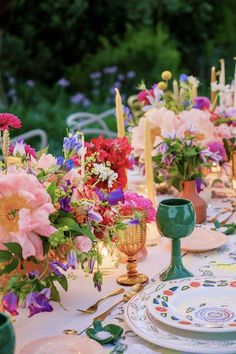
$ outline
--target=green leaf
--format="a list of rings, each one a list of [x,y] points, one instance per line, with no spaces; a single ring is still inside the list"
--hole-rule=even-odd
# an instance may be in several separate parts
[[[21,248],[20,244],[13,242],[7,242],[9,243],[4,243],[4,244],[13,254],[18,255],[22,255],[22,246]]]
[[[55,182],[53,182],[48,186],[47,191],[51,197],[51,198],[54,203],[56,196],[55,192],[57,187],[57,186]]]
[[[51,290],[51,300],[56,302],[60,302],[60,295],[55,285],[52,283],[50,288]]]
[[[70,231],[74,231],[80,233],[81,235],[81,229],[79,225],[72,219],[68,217],[64,217],[57,220],[57,225],[55,226],[59,227],[57,228],[62,227],[66,225]]]
[[[56,279],[60,284],[65,291],[69,290],[68,289],[68,283],[67,279],[65,275],[60,276],[62,277],[57,277],[57,279]]]
[[[9,252],[4,250],[0,250],[0,262],[3,263],[8,261],[11,260],[12,256],[13,255]]]
[[[17,258],[14,258],[11,263],[7,264],[1,272],[0,274],[3,274],[10,273],[15,269],[17,268],[18,264],[19,263]]]
[[[96,240],[96,237],[95,236],[89,227],[83,227],[85,226],[81,227],[81,233],[89,238],[93,241],[94,240]]]

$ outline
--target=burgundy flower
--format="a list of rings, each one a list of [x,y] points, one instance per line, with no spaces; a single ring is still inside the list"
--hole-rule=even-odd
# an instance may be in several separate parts
[[[53,311],[53,308],[50,303],[49,305],[50,296],[51,292],[49,288],[45,288],[40,292],[31,292],[31,293],[27,295],[25,302],[26,307],[29,308],[30,312],[29,318],[36,314],[42,312],[49,312]]]
[[[17,309],[18,305],[19,299],[18,295],[15,294],[13,290],[11,290],[8,294],[4,295],[2,301],[4,310],[5,310],[10,313],[10,314],[14,316],[18,315]]]
[[[0,130],[8,130],[11,128],[20,129],[22,124],[20,119],[16,116],[12,114],[8,113],[0,113]]]

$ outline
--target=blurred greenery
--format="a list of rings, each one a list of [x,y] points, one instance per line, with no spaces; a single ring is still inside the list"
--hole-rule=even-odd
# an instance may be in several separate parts
[[[209,94],[209,84],[210,68],[213,64],[219,69],[219,59],[223,56],[226,60],[226,80],[232,79],[234,66],[236,22],[235,0],[119,0],[70,0],[58,0],[54,2],[47,0],[34,1],[28,0],[0,0],[0,110],[18,114],[25,126],[20,132],[37,127],[45,129],[49,135],[51,145],[56,152],[65,129],[65,119],[70,113],[87,110],[93,112],[100,112],[114,106],[114,86],[118,87],[124,95],[123,99],[134,92],[141,79],[145,79],[148,86],[160,80],[162,70],[169,69],[177,76],[182,72],[190,73],[200,78],[202,84],[201,93]],[[58,80],[65,77],[70,82],[64,88]],[[115,126],[114,118],[111,126]],[[78,99],[82,93],[83,99]]]

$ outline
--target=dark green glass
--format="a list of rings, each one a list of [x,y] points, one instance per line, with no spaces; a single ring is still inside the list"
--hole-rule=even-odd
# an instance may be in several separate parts
[[[5,313],[1,313],[0,311],[0,354],[14,354],[15,344],[15,336],[14,331],[10,318]]]
[[[192,276],[194,275],[184,267],[182,262],[180,242],[180,238],[182,238],[190,235],[194,229],[195,225],[195,214],[193,206],[190,200],[183,199],[177,198],[172,198],[161,201],[158,207],[156,220],[158,229],[160,231],[161,235],[172,239],[172,248],[171,263],[167,270],[160,275],[160,279],[163,281],[180,278]]]

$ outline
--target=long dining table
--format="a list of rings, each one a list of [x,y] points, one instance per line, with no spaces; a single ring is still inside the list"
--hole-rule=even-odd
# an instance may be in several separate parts
[[[105,311],[111,306],[122,299],[122,294],[105,300],[100,304],[97,313],[92,315],[84,314],[77,311],[77,308],[85,309],[96,301],[101,297],[120,287],[116,281],[117,277],[126,271],[125,264],[122,264],[109,275],[104,276],[104,282],[100,293],[94,288],[92,280],[92,275],[85,277],[83,273],[79,270],[69,274],[69,288],[68,292],[60,291],[62,307],[59,303],[53,303],[54,311],[50,313],[41,313],[28,319],[28,311],[22,308],[19,315],[14,320],[14,327],[16,335],[16,354],[20,354],[21,349],[28,343],[36,339],[54,335],[61,335],[65,329],[74,329],[81,332],[91,325],[95,316]],[[196,276],[236,276],[236,235],[229,235],[226,244],[217,249],[202,253],[197,253],[183,252],[183,264]],[[124,330],[120,340],[126,349],[124,353],[140,353],[144,354],[159,353],[165,354],[170,353],[184,353],[152,344],[138,336],[129,328],[124,319],[124,309],[127,304],[119,304],[106,319],[104,323],[112,323],[120,325]],[[149,247],[147,257],[142,261],[138,263],[138,270],[143,273],[148,275],[151,282],[159,281],[158,275],[167,267],[170,261],[171,249],[170,241],[163,237],[157,246]],[[218,199],[212,201],[208,208],[208,218],[214,216],[222,209],[230,205],[231,199]],[[202,225],[196,225],[196,229],[211,229],[215,227],[212,223],[207,222]],[[110,353],[113,349],[112,345],[105,345],[105,352]],[[229,222],[234,221],[234,214]],[[226,213],[222,218],[228,217]],[[85,331],[81,335],[86,336]]]

